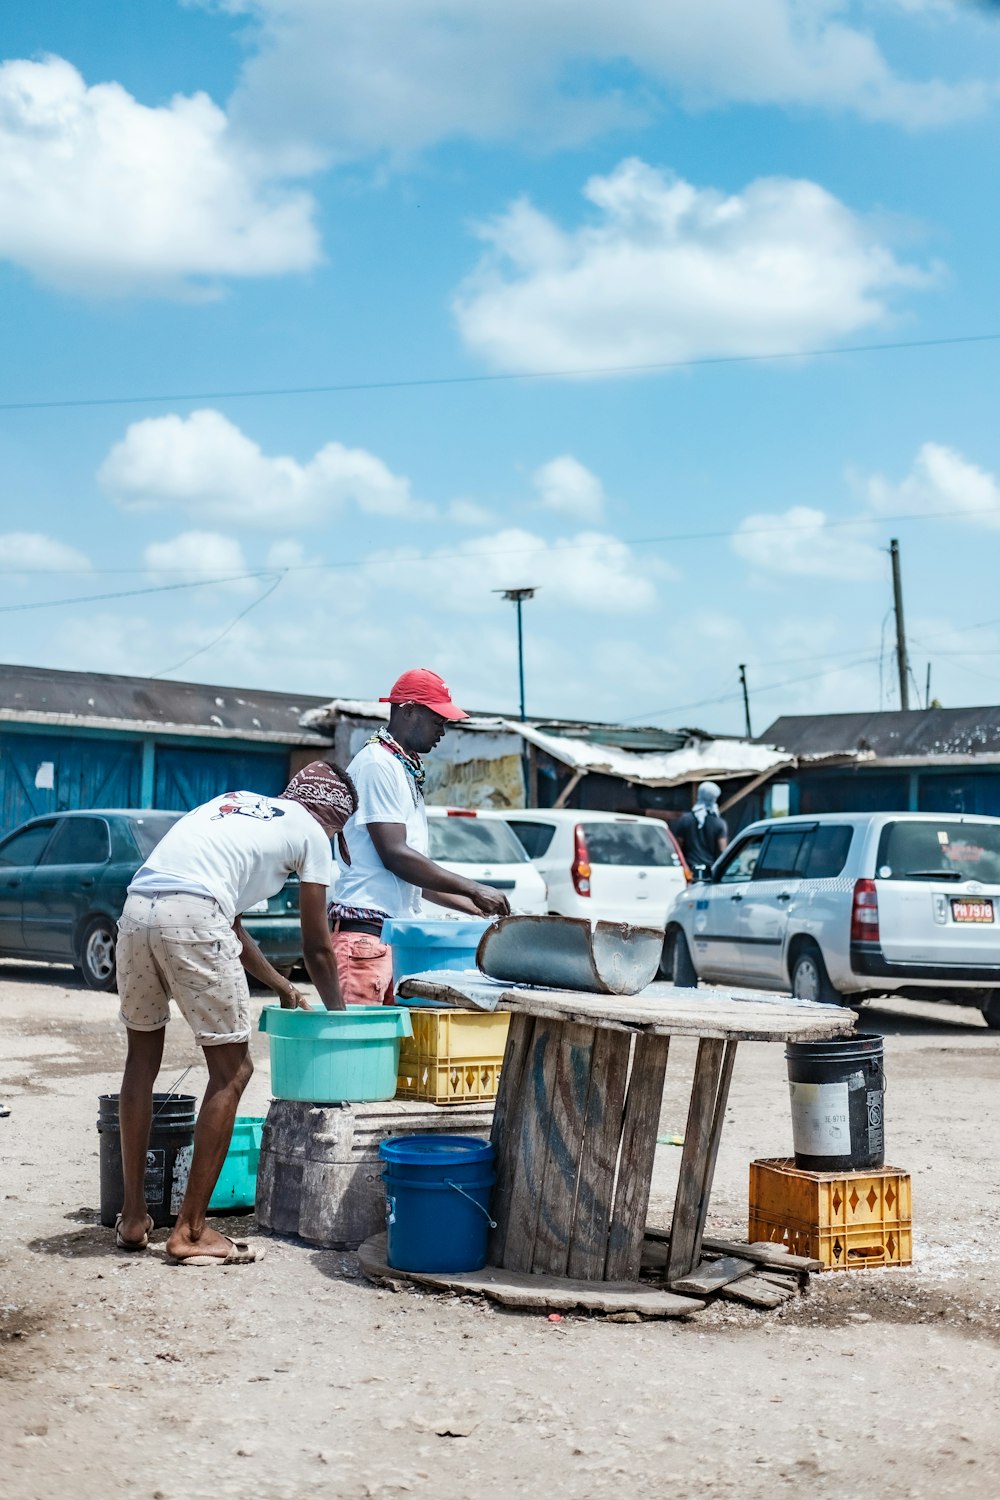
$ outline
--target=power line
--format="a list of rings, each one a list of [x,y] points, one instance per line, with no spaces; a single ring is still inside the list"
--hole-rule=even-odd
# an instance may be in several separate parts
[[[748,364],[981,344],[1000,341],[1000,332],[918,340],[882,342],[811,349],[713,356],[629,364],[486,374],[412,378],[362,382],[357,381],[315,385],[97,397],[0,402],[0,411],[22,411],[104,407],[175,402],[257,399],[428,388],[651,373],[679,369]]]
[[[179,661],[152,674],[154,678],[162,677],[171,672],[178,670],[222,641],[241,620],[273,594],[283,580],[283,574],[279,574],[261,594],[247,605],[211,640]]]
[[[191,580],[183,582],[53,600],[31,602],[13,605],[0,605],[0,613],[31,611],[83,603],[100,602],[208,586],[259,578],[270,574],[274,570],[257,570],[257,571]]]
[[[619,539],[622,545],[636,547],[774,534],[804,533],[846,527],[875,526],[903,521],[918,521],[953,518],[953,510],[941,510],[829,519],[819,523],[797,526],[781,523],[775,525],[653,535]],[[482,557],[538,556],[538,547],[488,548],[450,552],[414,553],[398,559],[385,556],[294,564],[281,568],[282,573],[353,570],[388,567],[398,562],[409,564],[475,560]],[[0,568],[0,575],[23,576],[115,576],[154,571],[145,565],[140,567],[115,569],[29,569],[14,567]],[[270,575],[275,569],[264,566],[226,578],[212,577],[182,584],[165,585],[161,588],[193,587],[203,583],[234,581]],[[546,544],[550,554],[592,549],[593,542],[556,542]],[[71,603],[155,592],[157,588],[145,588],[113,594],[88,596],[53,603]],[[964,516],[1000,514],[1000,506],[993,505],[962,512]],[[0,606],[0,612],[49,607],[44,603]],[[173,569],[156,567],[157,574],[179,571],[190,574],[190,567]]]

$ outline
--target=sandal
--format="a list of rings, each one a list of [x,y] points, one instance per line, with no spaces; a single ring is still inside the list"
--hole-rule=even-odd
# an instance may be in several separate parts
[[[118,1214],[115,1223],[115,1243],[118,1250],[129,1252],[137,1252],[145,1250],[149,1243],[149,1235],[154,1227],[152,1218],[147,1213],[146,1222],[146,1229],[140,1241],[126,1240],[121,1234],[122,1214]]]
[[[262,1245],[254,1245],[245,1239],[234,1240],[225,1237],[230,1248],[225,1256],[204,1254],[182,1257],[167,1256],[168,1262],[178,1266],[213,1266],[246,1265],[262,1261],[266,1252],[266,1247]]]

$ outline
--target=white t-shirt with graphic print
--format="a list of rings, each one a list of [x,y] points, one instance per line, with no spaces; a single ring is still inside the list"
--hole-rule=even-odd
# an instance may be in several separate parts
[[[300,803],[239,790],[216,798],[180,818],[154,848],[127,888],[130,894],[153,895],[173,891],[210,896],[217,901],[230,922],[255,904],[278,893],[291,873],[296,873],[301,881],[329,885],[334,870],[330,840],[319,823]]]
[[[343,830],[351,858],[349,867],[337,855],[338,879],[334,897],[338,905],[381,911],[390,917],[417,918],[422,912],[422,890],[387,871],[376,849],[367,826],[373,823],[405,824],[407,846],[425,856],[429,846],[428,822],[423,796],[399,758],[378,743],[364,745],[347,768],[358,792],[358,806]]]

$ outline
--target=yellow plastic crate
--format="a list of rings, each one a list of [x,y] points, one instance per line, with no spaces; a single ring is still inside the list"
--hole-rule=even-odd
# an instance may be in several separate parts
[[[748,1240],[785,1244],[792,1253],[814,1257],[830,1270],[912,1264],[911,1176],[891,1167],[852,1173],[821,1173],[797,1169],[792,1158],[754,1161],[750,1164]]]
[[[459,1104],[490,1100],[496,1098],[510,1015],[466,1010],[424,1010],[413,1008],[410,1013],[414,1035],[401,1041],[396,1096],[423,1099],[440,1105]]]

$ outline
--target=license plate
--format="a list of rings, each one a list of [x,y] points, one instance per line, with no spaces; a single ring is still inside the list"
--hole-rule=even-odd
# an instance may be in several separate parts
[[[268,901],[265,899],[257,902],[248,907],[243,915],[250,915],[265,914],[268,909]]]
[[[957,923],[979,923],[992,924],[994,920],[994,908],[992,899],[978,900],[963,900],[952,898],[951,904],[953,920]]]

